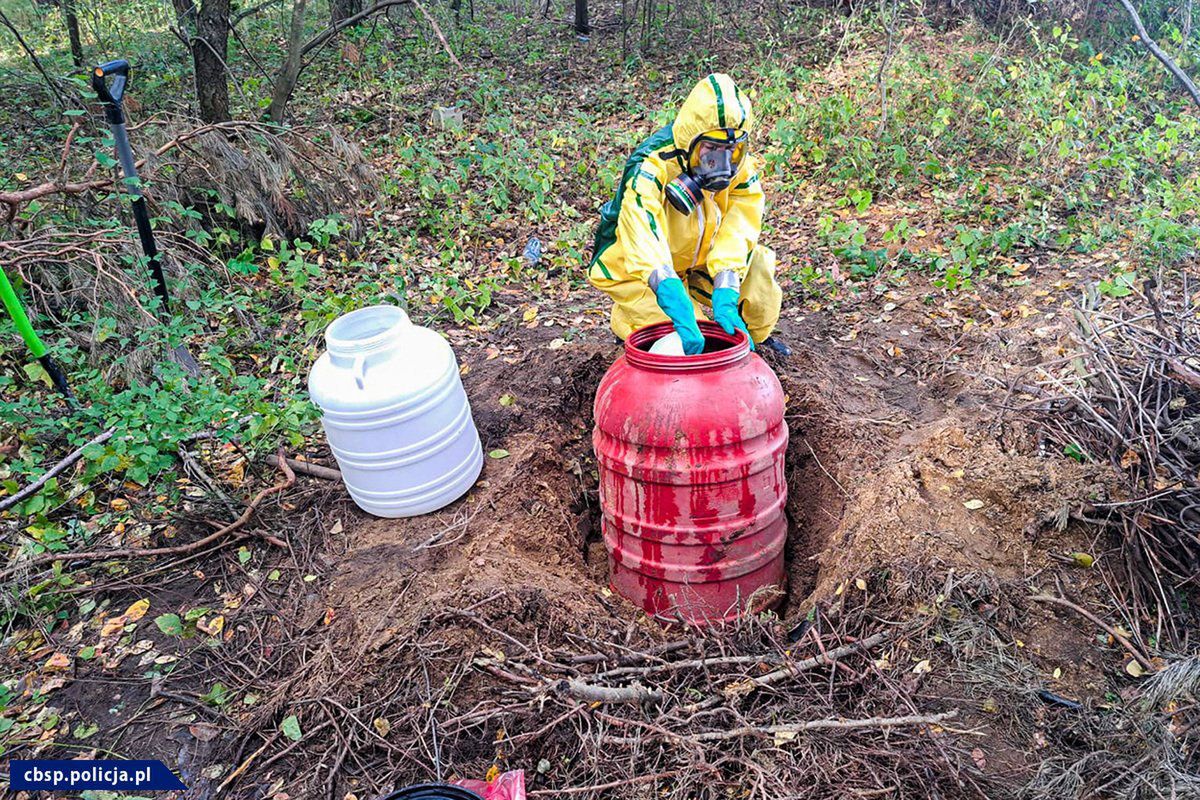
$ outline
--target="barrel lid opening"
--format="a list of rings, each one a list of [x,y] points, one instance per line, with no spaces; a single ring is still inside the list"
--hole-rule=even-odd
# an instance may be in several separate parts
[[[398,307],[386,305],[378,305],[357,310],[338,318],[326,329],[325,336],[328,351],[338,355],[358,355],[376,350],[388,344],[405,331],[411,324],[406,313]]]
[[[630,362],[638,366],[653,369],[672,371],[690,371],[708,369],[735,363],[750,354],[749,339],[743,332],[737,331],[732,335],[725,332],[718,324],[708,321],[697,321],[705,341],[705,348],[700,354],[683,356],[658,354],[648,352],[655,342],[674,331],[673,323],[667,322],[659,323],[644,327],[632,333],[625,342],[625,355]]]

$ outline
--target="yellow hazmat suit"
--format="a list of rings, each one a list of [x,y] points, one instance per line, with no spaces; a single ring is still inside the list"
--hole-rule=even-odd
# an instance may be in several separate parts
[[[778,321],[783,295],[775,279],[775,256],[771,250],[758,244],[764,207],[764,196],[753,155],[745,155],[729,187],[716,193],[703,191],[703,198],[689,214],[681,213],[665,199],[665,188],[683,172],[692,143],[711,131],[730,128],[749,134],[754,124],[750,100],[726,74],[712,74],[698,83],[683,104],[674,123],[658,131],[640,145],[627,160],[616,197],[603,206],[588,280],[613,298],[612,331],[622,339],[640,327],[667,320],[648,282],[653,270],[668,264],[689,288],[698,319],[706,319],[705,309],[710,309],[714,276],[731,269],[741,279],[739,310],[756,343],[768,337]]]

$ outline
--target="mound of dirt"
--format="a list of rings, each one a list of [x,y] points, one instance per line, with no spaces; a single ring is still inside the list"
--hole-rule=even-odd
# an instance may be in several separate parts
[[[1108,488],[1096,482],[1096,470],[1085,470],[1066,463],[1005,452],[994,440],[962,420],[950,417],[906,432],[875,468],[846,477],[845,485],[849,500],[822,562],[822,579],[816,594],[831,593],[838,583],[863,572],[897,563],[928,563],[931,558],[959,570],[987,572],[1003,582],[1023,575],[1037,535],[1046,519],[1066,518],[1071,508],[1083,499],[1100,500]]]
[[[1062,526],[1078,504],[1105,491],[1092,470],[1003,448],[960,375],[911,359],[904,370],[878,364],[862,350],[833,337],[818,318],[783,325],[783,336],[805,344],[788,361],[769,356],[788,397],[788,593],[776,620],[714,636],[665,630],[607,589],[607,564],[600,536],[596,470],[590,439],[594,391],[620,347],[599,332],[563,344],[534,327],[511,330],[506,348],[458,342],[468,395],[488,458],[480,481],[465,497],[437,514],[387,521],[356,513],[344,520],[347,544],[311,612],[328,623],[322,654],[307,657],[259,712],[265,725],[275,713],[332,697],[353,720],[373,715],[426,749],[416,761],[384,734],[358,736],[383,752],[392,772],[371,775],[367,787],[427,778],[429,764],[444,763],[473,777],[511,757],[519,767],[546,766],[533,755],[557,752],[566,760],[549,785],[610,774],[586,749],[571,721],[582,707],[552,688],[587,665],[635,671],[658,651],[779,652],[780,642],[806,640],[810,619],[822,628],[814,644],[868,635],[881,608],[914,608],[922,575],[987,575],[982,585],[1020,584],[1031,562],[1044,563],[1051,548],[1066,549]],[[910,679],[846,695],[847,705],[809,708],[809,714],[892,713],[888,692],[914,693],[924,684]],[[1029,631],[1030,651],[1051,657],[1086,645],[1087,632],[1064,638],[1057,626]],[[942,696],[972,696],[973,684],[950,677],[924,692],[922,703],[937,710]],[[1023,742],[991,746],[988,757],[1018,773],[1027,767]],[[960,612],[973,618],[996,613],[992,589],[970,589]],[[552,697],[563,714],[544,721],[537,710]],[[330,744],[330,757],[347,757],[348,744]],[[993,720],[976,712],[970,723],[988,726]],[[1088,685],[1097,685],[1098,665],[1087,674]],[[937,344],[915,349],[936,358]],[[597,713],[611,724],[634,724]],[[323,720],[301,715],[306,726]]]
[[[617,344],[583,343],[551,351],[541,341],[515,359],[467,350],[462,361],[468,365],[465,381],[487,458],[480,480],[466,497],[438,513],[407,519],[360,518],[352,524],[349,551],[340,559],[327,597],[334,599],[340,637],[353,649],[365,643],[371,653],[382,649],[379,643],[447,609],[464,607],[466,598],[482,599],[501,591],[517,590],[528,601],[517,615],[545,623],[555,614],[578,620],[610,615],[621,600],[604,589],[603,576],[588,561],[589,546],[599,538],[595,467],[591,449],[592,401],[595,387],[619,351]],[[632,620],[636,610],[629,605],[620,612]]]
[[[1093,469],[1006,451],[969,410],[947,411],[947,387],[937,382],[888,378],[854,352],[812,336],[809,330],[784,328],[785,335],[812,342],[792,359],[772,361],[788,394],[789,590],[785,613],[805,613],[818,598],[832,596],[840,585],[892,564],[940,564],[1012,580],[1022,574],[1044,521],[1065,518],[1072,504],[1105,493]],[[645,622],[633,607],[607,592],[591,437],[594,388],[619,352],[619,345],[586,339],[552,350],[535,334],[510,356],[479,350],[464,351],[465,381],[488,459],[479,483],[464,499],[435,514],[397,521],[361,517],[349,525],[350,550],[341,558],[327,597],[346,641],[357,642],[401,629],[464,598],[519,587],[548,597],[556,610],[586,619],[598,614]]]

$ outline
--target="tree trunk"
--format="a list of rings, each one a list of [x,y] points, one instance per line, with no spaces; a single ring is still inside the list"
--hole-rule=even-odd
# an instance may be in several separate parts
[[[80,33],[78,18],[75,6],[75,0],[62,0],[62,8],[69,38],[71,51],[74,64],[77,68],[83,68],[85,63]]]
[[[364,5],[363,0],[330,0],[330,26],[334,26],[338,23],[359,13],[364,9]]]
[[[228,48],[229,19],[231,0],[201,0],[196,26],[196,33],[192,43],[196,91],[201,119],[207,123],[225,122],[231,119],[226,61]]]
[[[192,0],[171,0],[177,16],[177,25],[180,35],[186,36],[193,58],[195,89],[201,119],[207,123],[225,122],[231,119],[226,63],[231,0],[202,0],[198,9]]]
[[[285,109],[294,91],[301,66],[304,23],[304,16],[307,0],[295,0],[291,22],[286,60],[276,79],[272,99],[267,113],[272,122],[279,124],[283,122]]]
[[[574,26],[577,33],[581,35],[585,35],[589,34],[591,30],[588,19],[588,9],[587,0],[575,0],[575,15]]]

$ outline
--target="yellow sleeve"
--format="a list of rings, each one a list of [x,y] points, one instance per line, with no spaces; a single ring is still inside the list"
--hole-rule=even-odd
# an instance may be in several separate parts
[[[632,175],[626,184],[619,215],[617,235],[621,242],[624,253],[624,267],[629,275],[648,282],[651,271],[662,266],[672,267],[672,256],[667,240],[663,204],[663,194],[662,171],[658,169],[651,159],[646,159]]]
[[[761,229],[765,200],[756,165],[748,156],[746,162],[729,191],[729,207],[711,243],[707,257],[707,269],[710,276],[715,278],[721,271],[732,270],[743,280],[747,273],[750,255],[756,246]]]

